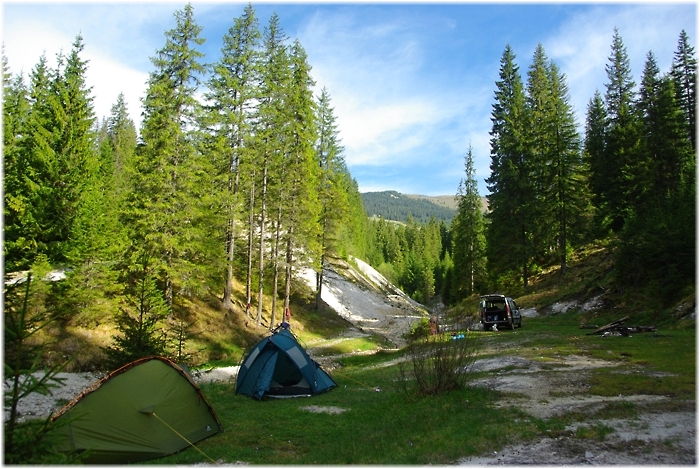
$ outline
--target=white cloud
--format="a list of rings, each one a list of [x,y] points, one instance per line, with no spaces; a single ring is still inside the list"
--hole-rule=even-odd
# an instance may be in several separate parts
[[[109,48],[102,44],[90,42],[86,36],[91,34],[81,32],[80,28],[70,20],[65,23],[53,21],[38,16],[37,18],[24,18],[20,21],[4,21],[3,41],[11,72],[24,75],[26,83],[29,84],[29,76],[43,54],[50,68],[56,68],[56,55],[62,53],[68,56],[78,33],[83,36],[84,51],[80,54],[82,59],[88,61],[85,79],[87,86],[92,88],[93,104],[96,117],[101,119],[109,115],[119,93],[123,93],[132,119],[138,127],[141,119],[141,107],[140,98],[144,96],[148,74],[105,54]],[[105,28],[112,29],[109,22],[105,22]]]
[[[88,85],[92,87],[92,93],[95,98],[94,103],[95,115],[101,120],[111,114],[111,108],[116,102],[119,94],[123,93],[130,116],[139,129],[141,119],[141,100],[145,95],[147,85],[148,73],[139,71],[117,62],[111,58],[102,56],[96,51],[86,47],[85,56],[89,61],[86,80]]]
[[[579,117],[579,125],[584,126],[587,104],[597,88],[604,95],[607,78],[605,69],[610,55],[614,31],[617,28],[627,50],[634,81],[639,85],[647,52],[651,50],[655,55],[662,73],[669,70],[680,32],[685,28],[693,41],[695,5],[688,4],[686,9],[679,5],[653,4],[629,5],[622,4],[617,7],[613,5],[602,5],[587,9],[560,26],[556,32],[547,40],[542,42],[549,57],[555,61],[566,75],[571,93],[572,102]],[[688,24],[692,27],[693,31],[688,31]]]

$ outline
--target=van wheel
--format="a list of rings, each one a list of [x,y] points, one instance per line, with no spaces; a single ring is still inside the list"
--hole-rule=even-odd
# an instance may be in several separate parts
[[[516,325],[515,322],[511,321],[510,324],[510,330],[515,330]]]

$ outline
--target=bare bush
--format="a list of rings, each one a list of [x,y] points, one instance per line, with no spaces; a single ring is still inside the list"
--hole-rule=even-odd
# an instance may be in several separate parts
[[[399,382],[402,390],[408,395],[426,396],[439,394],[465,388],[469,372],[474,362],[479,346],[479,337],[466,330],[462,332],[440,333],[434,335],[416,334],[411,334],[408,341],[407,350],[408,359],[399,363]]]

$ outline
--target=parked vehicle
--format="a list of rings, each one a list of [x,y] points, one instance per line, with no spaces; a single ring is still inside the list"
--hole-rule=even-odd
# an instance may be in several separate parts
[[[479,308],[479,316],[485,330],[491,330],[494,325],[498,327],[502,326],[514,330],[516,326],[522,327],[522,318],[520,310],[513,299],[500,294],[485,295],[480,297]]]

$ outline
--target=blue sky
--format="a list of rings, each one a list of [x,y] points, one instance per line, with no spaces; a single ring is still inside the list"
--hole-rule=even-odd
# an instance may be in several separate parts
[[[697,7],[695,2],[673,3],[407,3],[292,3],[252,2],[262,29],[275,11],[289,40],[298,39],[306,50],[316,85],[316,96],[324,86],[330,94],[348,166],[361,192],[393,190],[408,194],[453,195],[464,176],[464,156],[471,143],[481,195],[488,195],[484,180],[489,174],[490,152],[489,142],[490,118],[500,59],[507,43],[514,49],[524,82],[537,44],[541,42],[548,57],[565,73],[570,95],[581,129],[585,120],[586,106],[597,88],[604,93],[607,63],[614,30],[617,26],[628,52],[635,81],[639,84],[647,52],[652,50],[662,71],[669,71],[680,33],[684,28],[696,48]],[[72,42],[80,32],[85,42],[84,58],[89,60],[88,82],[92,87],[97,117],[107,116],[119,93],[123,91],[134,120],[140,124],[140,98],[144,95],[148,73],[153,69],[149,59],[164,45],[164,32],[174,27],[174,11],[184,8],[185,2],[97,2],[47,3],[25,1],[3,3],[3,41],[11,72],[29,74],[43,52],[52,64],[58,51],[70,52]],[[214,63],[219,56],[223,36],[247,3],[193,3],[196,21],[203,27],[205,61]]]

